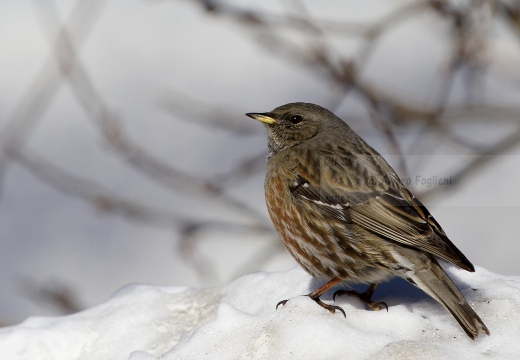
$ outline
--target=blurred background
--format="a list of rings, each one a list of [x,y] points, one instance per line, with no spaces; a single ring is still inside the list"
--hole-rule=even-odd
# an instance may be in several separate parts
[[[247,112],[263,112],[292,101],[314,102],[331,109],[389,160],[410,189],[426,204],[449,236],[474,264],[502,274],[520,274],[517,257],[520,250],[516,226],[520,217],[520,3],[515,0],[420,1],[384,0],[377,1],[229,0],[19,0],[0,3],[0,325],[14,324],[30,316],[67,314],[103,302],[117,289],[131,282],[180,286],[216,286],[249,272],[285,270],[295,265],[275,235],[265,208],[263,190],[267,136],[262,125],[242,115]]]

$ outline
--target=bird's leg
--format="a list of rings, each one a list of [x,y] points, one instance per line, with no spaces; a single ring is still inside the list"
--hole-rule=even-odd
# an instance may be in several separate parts
[[[346,318],[346,315],[344,311],[341,307],[333,305],[329,305],[325,303],[320,300],[320,296],[333,287],[342,281],[342,280],[338,278],[334,278],[313,292],[307,295],[321,306],[326,309],[333,313],[337,310],[341,311]]]
[[[319,305],[333,313],[337,310],[341,311],[346,318],[346,315],[344,311],[341,307],[333,305],[326,304],[320,300],[320,296],[333,287],[342,281],[342,280],[338,278],[334,278],[316,290],[312,292],[307,295]],[[282,300],[277,304],[276,309],[280,305],[285,305],[288,300]]]
[[[384,309],[385,307],[388,312],[388,305],[384,302],[375,302],[371,300],[371,298],[375,290],[379,283],[372,283],[366,291],[362,293],[352,290],[339,290],[334,293],[333,298],[334,302],[337,295],[346,295],[353,296],[357,297],[363,302],[371,309],[377,311]]]

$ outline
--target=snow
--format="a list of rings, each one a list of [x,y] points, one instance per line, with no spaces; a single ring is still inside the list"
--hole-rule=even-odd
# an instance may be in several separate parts
[[[332,314],[315,304],[310,298],[297,295],[309,293],[319,285],[298,267],[288,271],[275,273],[259,272],[244,276],[222,287],[206,288],[188,288],[139,285],[129,285],[118,291],[106,303],[70,316],[30,318],[19,325],[0,330],[0,353],[3,359],[18,360],[59,359],[133,360],[216,359],[423,359],[517,359],[520,352],[520,344],[517,340],[520,334],[520,277],[498,275],[479,267],[474,274],[448,266],[447,271],[491,331],[491,336],[482,335],[475,341],[469,339],[448,312],[426,295],[400,279],[395,279],[378,287],[373,299],[388,303],[389,311],[367,311],[356,298],[342,297],[336,301],[347,313],[346,319],[339,312]],[[275,309],[276,304],[282,299],[290,299],[285,305]],[[322,299],[331,302],[331,291]]]

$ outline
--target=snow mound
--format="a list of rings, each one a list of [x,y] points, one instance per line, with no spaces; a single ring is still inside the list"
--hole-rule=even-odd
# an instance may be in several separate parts
[[[94,308],[69,316],[50,318],[31,318],[19,325],[0,330],[0,353],[3,359],[59,359],[134,360],[215,359],[400,359],[517,359],[520,352],[520,314],[520,277],[500,276],[479,267],[474,274],[448,267],[448,272],[491,331],[491,336],[482,335],[475,341],[469,339],[448,312],[426,295],[400,279],[396,279],[379,286],[373,299],[388,303],[389,311],[366,311],[357,298],[341,297],[336,302],[348,313],[345,319],[341,313],[332,314],[315,304],[310,298],[297,295],[309,293],[319,285],[299,268],[285,272],[249,274],[223,287],[203,289],[130,285],[120,290],[107,302]],[[275,308],[278,301],[290,298],[286,305]],[[327,293],[322,299],[330,303],[331,294]]]

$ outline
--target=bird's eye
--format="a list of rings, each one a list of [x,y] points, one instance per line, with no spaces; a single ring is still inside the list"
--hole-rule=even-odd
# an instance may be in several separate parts
[[[303,117],[300,115],[293,115],[289,118],[289,122],[292,124],[297,124],[303,121]]]

